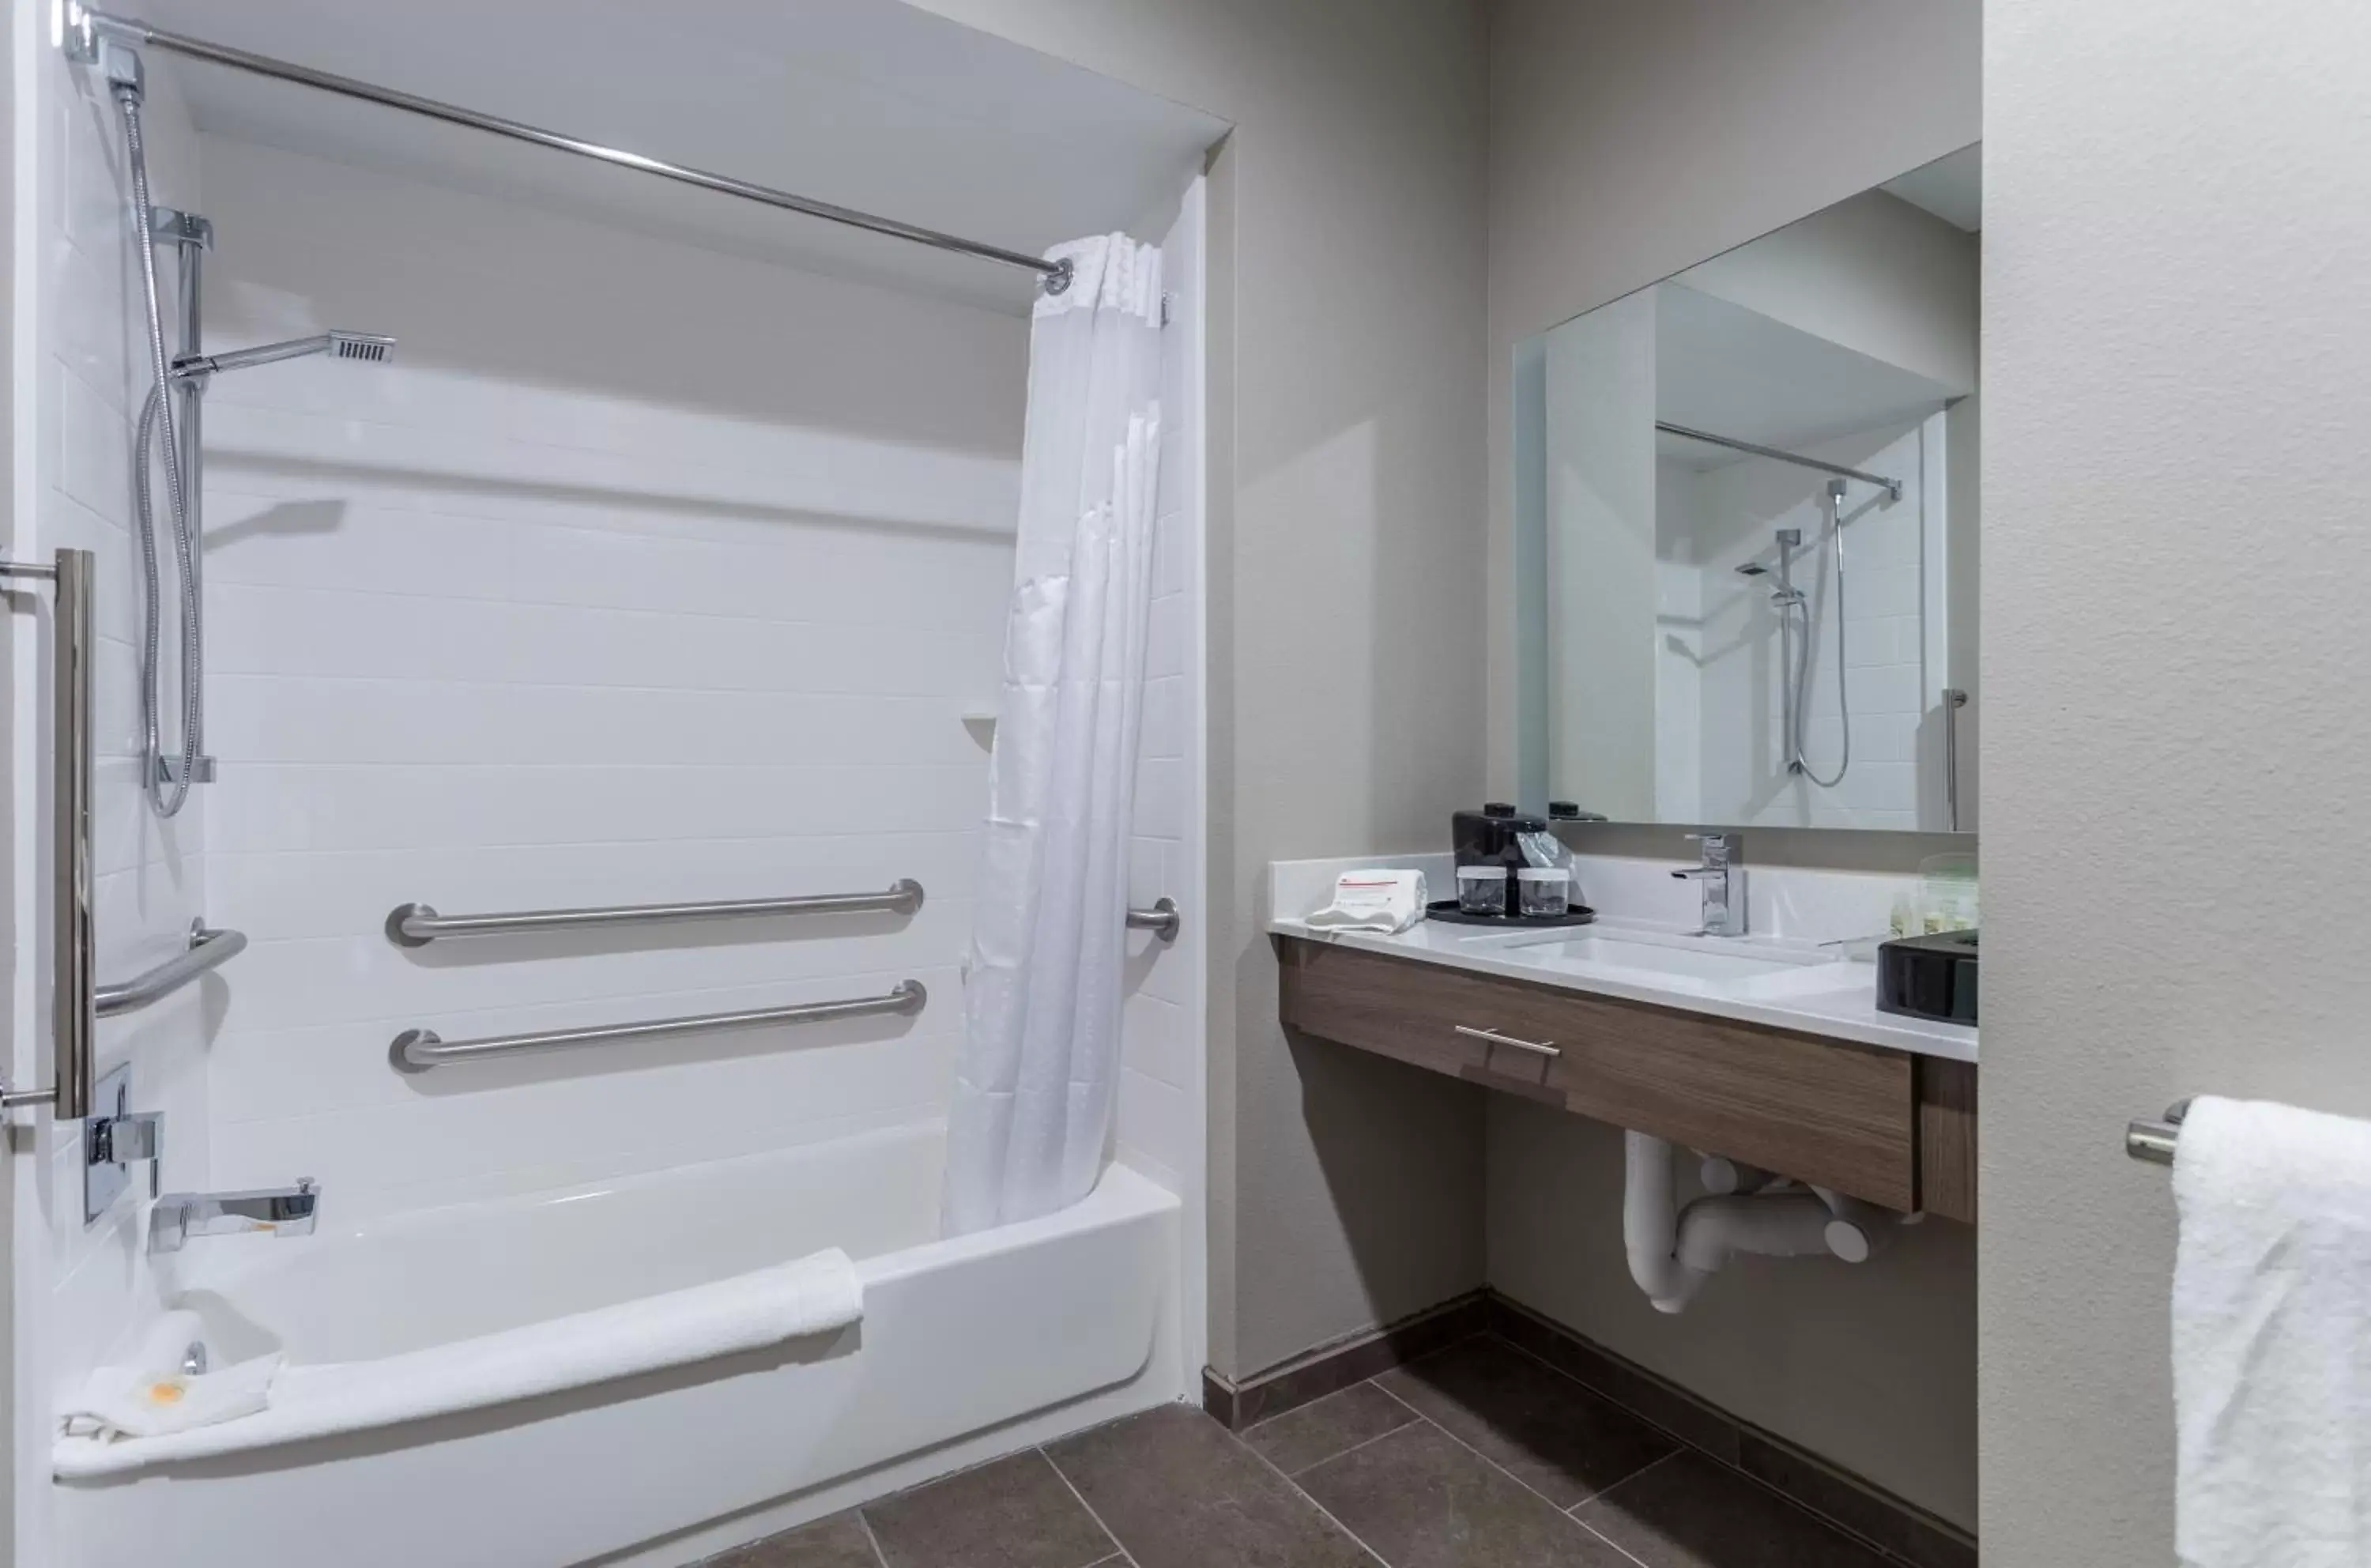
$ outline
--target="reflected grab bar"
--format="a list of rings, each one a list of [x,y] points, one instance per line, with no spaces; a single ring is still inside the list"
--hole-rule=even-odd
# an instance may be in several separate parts
[[[902,878],[885,893],[818,895],[734,901],[681,903],[452,916],[440,915],[433,906],[418,902],[397,906],[387,917],[384,927],[390,942],[408,948],[422,947],[438,939],[602,928],[632,924],[684,922],[722,918],[884,911],[910,916],[921,908],[925,894],[920,882]]]
[[[192,922],[186,951],[121,984],[99,987],[95,993],[95,1012],[101,1019],[142,1009],[219,966],[246,949],[249,938],[236,930],[208,928],[202,920]]]
[[[389,1061],[398,1071],[422,1073],[440,1066],[491,1057],[589,1045],[666,1038],[691,1033],[788,1023],[804,1023],[886,1013],[916,1014],[927,1004],[927,990],[919,982],[907,978],[885,996],[546,1032],[447,1043],[432,1030],[410,1029],[397,1035],[389,1046]]]
[[[1152,930],[1162,942],[1174,941],[1179,934],[1182,921],[1181,911],[1174,897],[1163,895],[1147,909],[1129,908],[1127,913],[1126,924],[1128,928]]]

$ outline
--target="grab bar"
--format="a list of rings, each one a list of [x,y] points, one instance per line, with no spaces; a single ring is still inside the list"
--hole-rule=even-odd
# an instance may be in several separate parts
[[[785,1023],[801,1023],[887,1013],[918,1014],[927,1003],[927,990],[919,982],[907,978],[885,996],[573,1029],[447,1043],[432,1030],[411,1029],[396,1035],[389,1048],[390,1064],[399,1071],[417,1074],[443,1065],[525,1053],[671,1037],[691,1033]]]
[[[186,951],[123,983],[98,988],[95,994],[95,1012],[101,1019],[143,1009],[237,956],[249,944],[246,935],[235,930],[209,928],[200,920],[191,922]]]
[[[52,565],[0,561],[0,577],[47,581],[55,586],[52,622],[52,1024],[54,1083],[48,1090],[0,1088],[0,1108],[47,1101],[59,1120],[82,1119],[91,1108],[97,1009],[92,819],[94,754],[92,663],[95,655],[95,556],[88,549],[59,548]]]
[[[1179,934],[1182,921],[1181,910],[1174,898],[1164,894],[1147,909],[1129,908],[1127,913],[1126,924],[1128,928],[1153,930],[1162,942],[1174,941]]]
[[[1960,832],[1958,749],[1959,712],[1969,702],[1968,692],[1960,688],[1945,688],[1942,694],[1945,728],[1945,776],[1949,832]]]
[[[900,879],[885,893],[820,895],[717,902],[683,903],[454,916],[440,915],[433,906],[418,902],[397,906],[387,917],[384,927],[391,943],[416,949],[441,938],[486,936],[534,931],[597,928],[631,924],[683,922],[721,918],[885,911],[911,916],[922,906],[925,890],[913,879]]]

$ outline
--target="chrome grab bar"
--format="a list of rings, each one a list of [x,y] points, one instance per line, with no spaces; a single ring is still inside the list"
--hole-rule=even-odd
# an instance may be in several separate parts
[[[0,1090],[0,1108],[46,1101],[58,1120],[82,1119],[91,1109],[97,1009],[92,818],[94,757],[92,662],[95,655],[95,556],[88,549],[59,548],[52,565],[0,561],[0,577],[46,581],[53,584],[52,653],[52,1031],[54,1082],[50,1089]]]
[[[1958,744],[1959,714],[1968,702],[1968,692],[1960,688],[1945,688],[1942,695],[1945,727],[1945,777],[1949,831],[1960,832],[1959,747]]]
[[[192,921],[186,951],[123,983],[98,988],[95,995],[95,1012],[101,1019],[142,1009],[223,964],[245,950],[249,939],[237,930],[209,928],[202,920]]]
[[[389,1046],[389,1059],[396,1070],[413,1074],[448,1064],[517,1054],[678,1036],[690,1033],[790,1023],[804,1023],[885,1013],[916,1014],[927,1004],[927,990],[918,982],[908,978],[885,996],[555,1031],[447,1043],[433,1031],[414,1028],[398,1034]]]
[[[1127,913],[1126,924],[1128,928],[1152,930],[1162,942],[1174,941],[1179,934],[1182,922],[1182,913],[1174,899],[1164,894],[1147,909],[1129,908]]]
[[[777,898],[445,916],[422,902],[398,905],[387,917],[384,926],[390,942],[416,949],[441,938],[489,936],[537,931],[598,928],[632,924],[670,923],[722,918],[884,911],[910,916],[921,907],[925,895],[921,883],[902,878],[884,893],[815,895]]]
[[[2185,1100],[2169,1106],[2162,1121],[2134,1120],[2128,1123],[2125,1147],[2128,1157],[2147,1162],[2169,1166],[2174,1164],[2180,1130],[2188,1112],[2190,1101]]]

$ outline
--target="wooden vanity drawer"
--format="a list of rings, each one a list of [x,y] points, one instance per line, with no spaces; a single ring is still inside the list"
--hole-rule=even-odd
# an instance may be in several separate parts
[[[1914,1057],[1903,1054],[1284,937],[1280,939],[1282,1020],[1309,1033],[1498,1088],[1553,1101],[1574,1113],[1749,1162],[1903,1211],[1916,1206],[1917,1101]],[[1460,1025],[1555,1046],[1553,1057],[1460,1034]]]

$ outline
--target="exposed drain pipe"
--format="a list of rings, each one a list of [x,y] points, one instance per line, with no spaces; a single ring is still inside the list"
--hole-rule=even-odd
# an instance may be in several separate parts
[[[1706,1281],[1737,1253],[1787,1257],[1831,1255],[1851,1262],[1866,1261],[1891,1240],[1893,1216],[1869,1205],[1828,1191],[1795,1189],[1701,1197],[1679,1211],[1675,1195],[1675,1149],[1668,1141],[1631,1130],[1625,1134],[1625,1242],[1633,1278],[1659,1310],[1671,1314],[1683,1311]],[[1728,1163],[1722,1173],[1759,1186],[1769,1180],[1767,1173]]]

